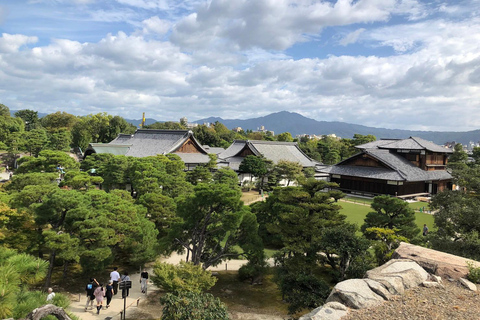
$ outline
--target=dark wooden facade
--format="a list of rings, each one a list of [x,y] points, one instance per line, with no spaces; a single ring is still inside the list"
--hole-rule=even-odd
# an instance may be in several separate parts
[[[452,184],[451,180],[426,181],[393,181],[352,176],[331,174],[330,181],[338,184],[340,189],[347,192],[356,192],[371,195],[387,194],[394,196],[399,196],[424,193],[434,194],[452,188]],[[448,155],[445,153],[433,152],[426,150],[399,150],[393,149],[389,151],[406,159],[414,165],[424,171],[446,170]],[[394,169],[368,153],[361,153],[336,165],[338,166],[349,166],[362,167],[381,168],[390,170]]]
[[[377,195],[386,194],[394,196],[400,196],[413,194],[426,193],[436,194],[437,193],[452,188],[452,183],[448,180],[428,182],[422,181],[412,182],[390,181],[347,176],[336,177],[333,175],[329,180],[338,184],[340,190],[348,192],[356,192],[371,195]]]
[[[190,138],[184,142],[181,147],[177,149],[174,153],[203,153],[200,149],[198,145],[194,142],[192,138]]]

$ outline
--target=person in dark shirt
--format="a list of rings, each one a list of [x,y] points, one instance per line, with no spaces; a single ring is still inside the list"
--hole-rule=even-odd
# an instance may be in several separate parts
[[[94,292],[96,288],[99,284],[95,278],[90,278],[90,282],[88,283],[87,284],[85,289],[86,291],[87,298],[86,300],[85,311],[87,311],[88,305],[90,302],[90,309],[93,309],[93,302],[95,299]]]
[[[124,282],[131,281],[130,276],[129,278],[128,272],[124,272],[124,273],[121,277],[121,281]],[[129,288],[126,288],[122,289],[122,298],[127,297],[129,294]]]
[[[140,279],[141,289],[142,293],[146,293],[147,289],[148,275],[148,271],[147,273],[146,269],[143,269],[143,273],[142,271],[140,275]]]
[[[105,296],[107,299],[106,304],[106,308],[108,309],[113,296],[114,295],[113,282],[111,279],[106,287]]]

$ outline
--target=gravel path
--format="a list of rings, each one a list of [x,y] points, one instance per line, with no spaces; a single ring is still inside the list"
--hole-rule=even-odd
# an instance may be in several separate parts
[[[342,320],[383,320],[394,319],[417,320],[480,320],[480,294],[466,289],[457,282],[444,281],[445,289],[417,287],[409,290],[402,296],[396,296],[391,300],[375,308],[359,310],[352,310],[348,316],[342,318]]]

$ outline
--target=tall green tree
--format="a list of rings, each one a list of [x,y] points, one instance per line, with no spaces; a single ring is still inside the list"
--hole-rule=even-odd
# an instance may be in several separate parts
[[[253,176],[258,178],[260,181],[259,185],[261,190],[263,189],[264,181],[268,174],[273,168],[273,162],[263,157],[251,155],[244,157],[239,167],[239,171],[245,173],[249,173]]]
[[[466,174],[476,172],[475,176],[470,176],[461,179],[468,182],[468,186],[465,191],[446,191],[439,193],[432,198],[431,206],[434,210],[438,210],[434,216],[435,224],[438,229],[434,232],[430,232],[428,237],[434,249],[469,258],[476,260],[480,260],[480,201],[478,194],[480,183],[480,170],[463,172]]]
[[[25,109],[23,110],[20,110],[15,112],[14,116],[20,118],[24,121],[25,125],[25,131],[29,131],[38,127],[39,123],[38,112],[33,110]]]
[[[25,145],[25,149],[29,152],[31,156],[38,156],[39,152],[45,149],[48,143],[48,138],[45,129],[41,128],[42,129],[33,129],[26,134]]]
[[[418,236],[420,231],[415,222],[415,211],[409,207],[407,202],[400,199],[384,195],[375,197],[371,205],[371,207],[374,211],[368,213],[365,219],[365,222],[360,229],[365,233],[366,228],[375,228],[373,227],[395,230],[398,235],[403,236],[410,240]]]
[[[64,112],[57,111],[59,112],[52,113],[45,116],[40,119],[41,125],[49,132],[53,132],[61,129],[65,129],[70,131],[78,120],[77,116]]]
[[[241,192],[238,186],[234,188],[230,185],[214,181],[208,184],[200,183],[195,186],[193,194],[179,197],[177,204],[177,215],[181,220],[173,225],[170,234],[170,243],[177,244],[174,249],[187,251],[188,260],[197,265],[202,264],[204,268],[215,265],[228,258],[238,257],[240,253],[235,246],[244,246],[256,238],[256,220],[251,212],[245,207],[240,199]],[[245,226],[246,221],[255,226]],[[248,232],[253,230],[254,234]]]
[[[18,173],[49,172],[58,172],[58,166],[61,166],[64,170],[78,169],[79,165],[75,160],[66,153],[62,151],[42,150],[44,151],[40,151],[37,157],[29,157],[27,156],[22,158],[18,161],[19,165],[17,172]]]
[[[293,138],[290,132],[283,132],[285,133],[281,133],[276,136],[276,140],[278,141],[291,142],[293,141]]]
[[[297,162],[295,162],[284,160],[280,160],[275,166],[274,168],[281,178],[287,180],[287,186],[289,186],[292,181],[296,181],[302,177],[303,177],[302,170],[303,168],[301,164]]]

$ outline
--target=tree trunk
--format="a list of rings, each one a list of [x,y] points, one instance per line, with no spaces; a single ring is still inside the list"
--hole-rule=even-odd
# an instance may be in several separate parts
[[[64,263],[63,274],[62,278],[63,276],[63,280],[66,280],[67,278],[67,271],[68,261],[65,260]]]
[[[35,309],[31,312],[25,317],[25,320],[39,320],[49,315],[54,315],[57,319],[62,320],[71,320],[71,319],[67,314],[64,309],[51,304],[48,304],[41,307]]]
[[[51,278],[53,271],[55,260],[56,253],[55,251],[51,251],[50,255],[48,271],[46,276],[44,288],[47,289],[49,286],[50,288]]]

